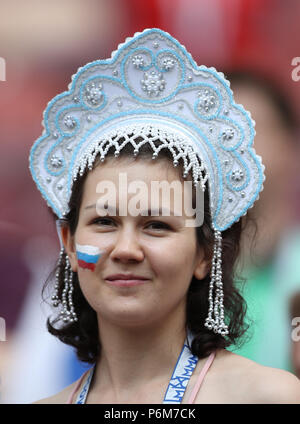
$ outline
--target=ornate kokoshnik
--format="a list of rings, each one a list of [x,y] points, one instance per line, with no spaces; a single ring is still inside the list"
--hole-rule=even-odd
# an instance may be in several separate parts
[[[50,101],[44,113],[44,132],[32,147],[30,157],[30,168],[33,178],[46,201],[60,219],[67,214],[73,183],[87,168],[91,169],[97,156],[103,161],[109,149],[113,146],[115,156],[119,155],[123,147],[129,143],[133,146],[133,155],[137,156],[142,145],[148,142],[153,150],[153,160],[164,147],[172,153],[174,167],[182,160],[185,178],[191,171],[195,188],[204,190],[207,182],[210,194],[210,209],[215,238],[209,293],[209,308],[206,327],[223,336],[229,333],[224,318],[222,278],[222,238],[221,233],[242,217],[258,198],[264,182],[264,165],[252,146],[255,133],[254,124],[249,112],[234,102],[230,84],[221,73],[212,68],[197,65],[183,46],[169,34],[158,29],[148,29],[126,40],[108,60],[97,60],[79,68],[66,92],[58,95]],[[72,287],[70,273],[66,272],[66,290],[64,294],[62,317],[66,322],[76,319],[70,294]],[[57,292],[53,300],[58,303]]]

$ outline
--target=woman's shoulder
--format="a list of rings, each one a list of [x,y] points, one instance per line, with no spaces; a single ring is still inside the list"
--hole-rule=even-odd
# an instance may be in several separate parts
[[[215,383],[218,383],[220,395],[225,397],[230,403],[230,397],[233,403],[300,403],[300,380],[294,375],[287,371],[261,365],[249,359],[226,350],[217,352],[212,377],[215,377]]]
[[[264,366],[254,363],[253,368],[253,377],[252,386],[256,391],[256,399],[263,403],[295,403],[300,404],[300,380],[290,372],[280,369]]]

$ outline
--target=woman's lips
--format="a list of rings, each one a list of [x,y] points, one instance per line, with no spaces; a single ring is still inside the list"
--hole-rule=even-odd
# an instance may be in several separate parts
[[[125,287],[130,287],[144,284],[150,281],[151,280],[143,279],[144,280],[138,279],[118,279],[110,280],[106,279],[105,281],[109,284],[114,286]]]

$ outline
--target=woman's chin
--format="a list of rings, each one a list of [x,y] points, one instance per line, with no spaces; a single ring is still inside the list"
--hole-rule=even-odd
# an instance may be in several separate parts
[[[140,328],[149,326],[154,324],[153,313],[145,311],[145,309],[141,310],[136,309],[132,309],[107,311],[105,313],[101,312],[98,315],[99,322],[104,321],[107,323],[121,327],[132,328]]]

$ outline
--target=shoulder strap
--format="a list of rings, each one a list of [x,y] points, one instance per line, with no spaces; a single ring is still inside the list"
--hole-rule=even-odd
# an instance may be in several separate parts
[[[188,404],[190,404],[194,403],[196,396],[199,391],[201,385],[215,357],[215,352],[212,352],[209,356],[202,369],[198,377],[194,387],[190,396],[188,400]]]
[[[69,396],[67,401],[66,404],[72,404],[74,396],[77,391],[81,385],[84,379],[89,372],[91,375],[91,371],[93,370],[93,366],[92,369],[87,370],[80,378],[75,386],[73,390]],[[76,403],[78,403],[78,399],[77,398]]]

